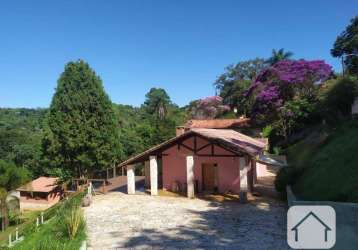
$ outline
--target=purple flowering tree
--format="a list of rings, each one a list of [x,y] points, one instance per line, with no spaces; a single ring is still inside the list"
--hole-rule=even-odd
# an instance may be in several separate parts
[[[321,60],[305,61],[307,60],[284,60],[276,63],[259,74],[250,87],[246,95],[255,97],[253,108],[252,117],[256,120],[260,122],[268,123],[278,118],[279,114],[286,102],[302,98],[309,101],[314,99],[316,95],[317,86],[328,78],[332,74],[332,70],[330,66]]]
[[[206,98],[195,101],[190,105],[189,110],[189,111],[191,118],[196,119],[212,119],[220,115],[225,112],[230,110],[230,107],[226,105],[223,105],[223,100],[224,99],[219,96],[213,96],[209,97],[206,97]]]

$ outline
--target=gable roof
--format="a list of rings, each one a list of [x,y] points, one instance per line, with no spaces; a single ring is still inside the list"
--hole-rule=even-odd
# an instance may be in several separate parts
[[[135,163],[146,160],[150,155],[157,154],[190,137],[196,135],[202,137],[219,145],[231,151],[235,152],[239,154],[244,153],[254,156],[259,154],[267,145],[263,142],[255,139],[230,129],[212,129],[194,128],[182,134],[170,139],[147,150],[119,164],[119,166],[123,166]]]
[[[16,189],[18,191],[40,192],[46,192],[46,193],[51,191],[57,187],[57,184],[58,178],[52,177],[44,177],[42,176]]]
[[[218,119],[198,120],[194,119],[187,121],[187,123],[183,126],[186,128],[199,128],[220,129],[227,129],[237,127],[248,127],[250,119],[248,118],[240,118],[238,119]]]

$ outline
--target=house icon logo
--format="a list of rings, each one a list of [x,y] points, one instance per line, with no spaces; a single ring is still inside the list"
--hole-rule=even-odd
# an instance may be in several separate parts
[[[336,239],[336,214],[334,209],[330,206],[293,206],[288,210],[287,217],[287,241],[290,247],[296,249],[328,249],[334,246]]]

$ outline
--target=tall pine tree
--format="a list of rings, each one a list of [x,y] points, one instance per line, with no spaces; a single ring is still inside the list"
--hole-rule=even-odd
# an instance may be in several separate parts
[[[43,151],[45,159],[50,167],[59,170],[63,173],[67,173],[79,177],[84,176],[89,177],[93,176],[94,172],[107,168],[118,162],[121,157],[121,148],[119,143],[119,139],[116,118],[111,102],[104,90],[101,80],[85,61],[80,60],[76,62],[69,62],[65,67],[64,71],[59,78],[57,87],[49,110],[45,135],[43,142]]]

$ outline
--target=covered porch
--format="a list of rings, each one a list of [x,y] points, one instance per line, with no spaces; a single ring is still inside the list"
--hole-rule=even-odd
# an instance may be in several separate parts
[[[238,194],[241,201],[246,201],[247,193],[252,191],[256,179],[256,158],[263,153],[266,146],[265,142],[255,139],[232,130],[204,129],[193,129],[185,133],[156,146],[136,156],[131,158],[117,166],[126,170],[127,182],[127,194],[135,194],[136,190],[135,173],[135,168],[144,164],[145,185],[148,189],[151,195],[158,195],[159,188],[170,191],[184,193],[189,198],[194,198],[197,193],[223,193]]]

